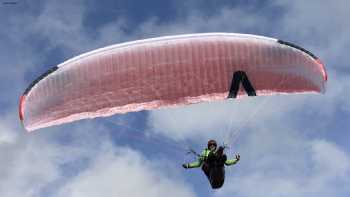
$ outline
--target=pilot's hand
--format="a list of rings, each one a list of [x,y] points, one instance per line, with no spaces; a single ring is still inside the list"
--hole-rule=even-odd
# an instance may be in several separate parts
[[[239,161],[240,159],[240,155],[238,154],[236,155],[235,156],[236,160]]]
[[[188,169],[189,167],[189,165],[187,164],[182,164],[183,168]]]

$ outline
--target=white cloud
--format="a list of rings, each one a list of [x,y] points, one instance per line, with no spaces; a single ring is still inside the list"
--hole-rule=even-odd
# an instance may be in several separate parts
[[[36,131],[36,133],[27,133],[23,130],[11,143],[4,143],[0,144],[0,153],[1,157],[0,168],[0,196],[6,197],[21,196],[27,197],[42,196],[70,196],[74,197],[85,196],[95,196],[99,195],[110,196],[195,196],[194,192],[187,186],[186,187],[182,179],[178,174],[178,168],[169,172],[163,165],[169,166],[173,165],[162,158],[155,161],[149,160],[139,153],[129,148],[111,145],[108,135],[104,135],[104,128],[86,123],[76,128],[67,126],[66,129],[61,127],[57,127],[50,129],[52,131]],[[61,134],[68,135],[62,138],[71,141],[68,143],[60,142]],[[6,131],[8,133],[16,133],[14,129]],[[170,192],[174,187],[176,191]],[[2,129],[1,134],[4,133]]]
[[[0,147],[3,144],[11,144],[15,143],[15,142],[17,139],[17,133],[12,132],[12,131],[9,127],[9,126],[1,122],[0,123]]]
[[[223,189],[216,196],[225,196],[229,193],[234,193],[238,196],[255,196],[263,194],[266,196],[283,196],[287,197],[291,196],[338,196],[346,194],[350,190],[344,186],[350,183],[349,173],[350,167],[350,156],[343,151],[336,145],[323,140],[318,140],[308,141],[305,139],[298,139],[301,146],[290,146],[291,144],[286,143],[287,148],[282,146],[278,143],[272,148],[279,149],[283,153],[274,159],[270,151],[266,151],[266,154],[261,154],[261,158],[255,157],[253,161],[248,158],[249,168],[237,166],[238,170],[232,170]],[[266,165],[258,165],[266,157],[270,162]],[[242,161],[245,159],[243,154]],[[238,171],[239,175],[234,173]]]
[[[324,140],[316,140],[311,142],[312,159],[315,164],[315,170],[321,175],[329,178],[333,178],[346,179],[350,182],[349,174],[350,176],[350,158],[348,154],[340,149],[341,148],[336,145],[328,142]]]
[[[349,34],[350,32],[350,21],[347,20],[350,16],[348,9],[347,9],[350,5],[349,1],[344,0],[328,1],[323,2],[317,1],[306,1],[299,0],[295,1],[279,1],[274,3],[285,8],[285,15],[282,20],[283,28],[282,33],[287,37],[296,40],[300,43],[306,43],[315,54],[320,56],[322,60],[324,60],[329,69],[344,69],[349,73],[348,61],[349,57],[345,55],[349,48],[350,44]]]
[[[208,16],[195,8],[188,8],[189,13],[187,17],[176,20],[171,23],[164,23],[166,24],[159,23],[159,18],[155,17],[151,18],[140,25],[140,31],[138,31],[137,35],[141,35],[141,37],[152,37],[164,35],[189,33],[202,32],[239,32],[243,33],[249,31],[247,30],[255,29],[255,30],[259,29],[260,31],[268,28],[268,20],[265,18],[255,14],[247,13],[246,10],[238,8],[224,8],[220,10],[212,16]]]
[[[22,196],[38,196],[40,189],[50,182],[58,178],[59,177],[59,173],[56,168],[57,168],[54,157],[58,155],[59,149],[55,149],[49,144],[42,143],[38,140],[28,139],[31,136],[21,135],[10,143],[0,144],[0,153],[1,157],[0,168],[0,172],[1,176],[0,181],[0,195],[5,197]],[[6,132],[15,133],[15,130],[9,130]]]
[[[78,197],[83,196],[87,197],[92,196],[128,196],[132,197],[145,196],[195,196],[191,189],[185,186],[182,182],[171,177],[166,177],[155,163],[158,161],[149,161],[144,158],[138,153],[126,148],[119,148],[115,153],[111,151],[113,147],[108,147],[94,162],[92,166],[71,181],[64,187],[60,191],[57,196],[61,196]]]
[[[289,111],[286,107],[287,103],[283,101],[284,97],[280,100],[270,97],[262,97],[258,98],[246,98],[239,100],[232,100],[217,102],[204,103],[176,108],[170,108],[152,111],[149,113],[149,126],[154,128],[154,132],[165,134],[170,137],[176,139],[196,138],[200,140],[211,138],[216,138],[225,139],[230,132],[242,129],[257,121],[263,122],[267,119],[266,115],[275,116],[274,112],[278,113],[278,111]],[[276,102],[280,105],[281,109],[275,109],[271,106],[276,106]]]

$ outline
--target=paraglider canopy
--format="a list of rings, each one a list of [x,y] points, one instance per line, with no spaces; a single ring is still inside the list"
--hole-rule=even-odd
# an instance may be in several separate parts
[[[171,36],[135,41],[114,45],[99,49],[80,55],[50,69],[29,85],[20,99],[19,110],[19,116],[25,128],[29,131],[82,119],[113,115],[113,114],[191,104],[205,101],[220,100],[228,98],[239,98],[246,94],[250,96],[315,92],[324,92],[327,76],[323,65],[317,57],[308,51],[293,44],[272,38],[252,35],[227,33],[208,33],[204,34],[195,34]]]

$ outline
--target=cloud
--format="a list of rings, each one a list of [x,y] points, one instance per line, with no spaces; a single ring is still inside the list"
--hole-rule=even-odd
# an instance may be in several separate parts
[[[298,1],[280,1],[275,3],[285,8],[285,14],[282,23],[284,24],[282,32],[287,37],[298,41],[298,43],[306,43],[309,48],[321,57],[325,62],[328,68],[335,69],[339,71],[346,71],[347,76],[350,70],[348,68],[349,57],[343,54],[350,47],[350,40],[348,36],[350,32],[350,23],[347,19],[350,15],[347,9],[349,2],[345,0],[339,0],[331,2],[324,2],[320,3],[316,1],[310,1],[306,2],[297,0]]]
[[[216,196],[225,196],[229,193],[234,193],[240,196],[254,196],[262,194],[269,196],[340,196],[346,194],[350,190],[344,186],[350,183],[349,175],[350,165],[350,158],[348,154],[343,151],[341,147],[324,140],[316,140],[308,141],[305,139],[299,139],[299,143],[303,146],[299,146],[290,147],[291,144],[285,144],[293,150],[288,150],[278,145],[274,146],[274,148],[280,147],[284,153],[275,158],[276,160],[272,159],[273,155],[268,151],[259,158],[255,158],[255,165],[250,163],[248,168],[243,167],[243,172],[239,172],[239,175],[233,175],[229,177],[224,188]],[[263,159],[272,161],[264,165],[259,165]],[[296,151],[299,153],[292,153]]]
[[[187,7],[188,14],[186,16],[173,21],[172,23],[160,23],[161,19],[155,16],[144,22],[140,25],[138,33],[135,35],[141,35],[141,37],[152,37],[164,35],[182,34],[187,33],[210,32],[236,32],[247,33],[252,32],[253,28],[255,31],[262,32],[266,27],[267,29],[268,19],[251,13],[245,8],[230,8],[224,7],[214,14],[209,16],[205,13],[198,10],[194,7]],[[244,20],[240,19],[244,18]]]
[[[17,133],[13,132],[9,127],[11,127],[8,125],[3,123],[3,120],[1,124],[0,122],[0,146],[4,144],[11,144],[15,143],[15,140],[16,142],[18,136]]]
[[[252,98],[246,98],[239,100],[234,100],[215,102],[204,103],[176,108],[170,108],[152,111],[150,112],[148,121],[150,127],[152,127],[156,133],[163,133],[172,138],[180,140],[188,138],[197,138],[198,140],[202,140],[210,138],[217,138],[224,139],[229,132],[240,129],[248,124],[257,120],[262,122],[263,120],[258,113],[262,111],[267,112],[269,108],[265,106],[268,101],[272,103],[271,98],[265,98],[260,100]],[[271,116],[273,111],[272,109]]]
[[[327,178],[340,179],[344,179],[350,182],[350,178],[348,176],[350,172],[350,159],[349,155],[336,145],[328,142],[324,140],[316,140],[311,143],[312,160],[315,164],[315,169],[318,173]]]
[[[126,147],[117,146],[113,146],[109,136],[105,132],[105,128],[87,122],[86,124],[82,123],[77,126],[56,127],[49,129],[52,131],[38,131],[35,133],[22,133],[17,135],[16,138],[8,138],[0,144],[1,163],[0,164],[0,196],[8,197],[19,196],[94,196],[103,194],[103,196],[144,196],[162,196],[166,195],[175,196],[195,196],[194,192],[187,186],[186,187],[180,175],[177,175],[179,169],[170,170],[164,167],[174,165],[164,159],[150,160],[134,150]],[[1,130],[0,136],[5,136],[9,133],[16,133],[16,131],[10,129],[6,131]],[[177,188],[176,191],[169,193],[173,188]],[[2,124],[2,128],[6,128]]]
[[[5,197],[20,196],[38,196],[38,193],[45,184],[58,178],[59,174],[56,168],[57,168],[54,157],[58,155],[59,149],[54,149],[52,145],[40,142],[40,140],[35,140],[27,136],[22,134],[11,140],[0,144],[0,152],[1,158],[0,167],[0,172],[1,176],[0,181],[0,195]],[[16,131],[11,129],[0,130],[2,136],[7,133],[16,133]]]
[[[119,148],[116,152],[112,152],[111,146],[108,151],[108,149],[95,160],[93,165],[74,179],[60,190],[57,196],[68,196],[72,197],[85,196],[137,196],[187,196],[185,197],[195,196],[192,190],[184,185],[181,181],[176,180],[171,177],[166,177],[159,169],[156,164],[156,161],[150,161],[144,158],[138,153],[130,149],[124,148]]]

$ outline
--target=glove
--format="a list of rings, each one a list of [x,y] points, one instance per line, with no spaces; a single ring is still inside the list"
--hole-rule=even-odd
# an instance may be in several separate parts
[[[189,167],[188,164],[182,164],[182,167],[186,169],[190,168]]]
[[[240,159],[240,155],[238,154],[236,155],[235,156],[236,160],[239,161]]]

